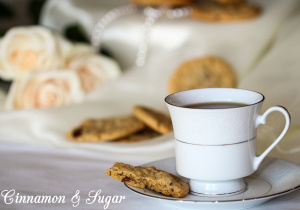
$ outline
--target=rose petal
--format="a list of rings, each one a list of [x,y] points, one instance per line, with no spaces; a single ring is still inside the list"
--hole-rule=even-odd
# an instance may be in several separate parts
[[[65,58],[71,48],[69,43],[57,34],[52,33],[49,29],[39,26],[29,26],[27,27],[15,27],[10,29],[5,35],[1,41],[0,46],[0,77],[4,79],[9,80],[20,78],[32,71],[49,70],[55,69],[63,66]]]
[[[6,110],[34,108],[55,107],[72,103],[77,103],[83,100],[84,94],[83,90],[81,88],[80,81],[78,76],[75,72],[66,70],[55,70],[51,71],[31,73],[22,79],[14,81],[9,91],[6,101],[5,106]]]

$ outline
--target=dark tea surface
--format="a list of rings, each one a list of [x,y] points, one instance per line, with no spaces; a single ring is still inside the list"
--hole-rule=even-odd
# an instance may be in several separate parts
[[[240,107],[247,106],[247,104],[240,103],[226,102],[210,102],[206,103],[201,103],[191,104],[183,106],[183,107],[187,108],[200,109],[220,109],[235,108]]]

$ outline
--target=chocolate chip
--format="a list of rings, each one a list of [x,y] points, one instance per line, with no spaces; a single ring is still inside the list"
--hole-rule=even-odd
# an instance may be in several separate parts
[[[73,133],[73,137],[76,138],[80,136],[81,136],[82,132],[82,129],[80,128],[78,128],[74,130]]]
[[[130,178],[126,176],[126,178],[125,176],[122,180],[122,182],[130,181],[131,179]]]

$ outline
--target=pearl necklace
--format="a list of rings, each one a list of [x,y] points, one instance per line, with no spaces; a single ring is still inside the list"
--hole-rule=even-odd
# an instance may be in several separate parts
[[[145,16],[145,19],[142,25],[141,41],[138,45],[137,54],[135,62],[136,66],[142,66],[145,64],[148,50],[149,36],[151,29],[155,23],[160,17],[164,16],[170,19],[181,18],[189,15],[190,11],[190,7],[185,7],[173,9],[168,8],[164,7],[156,8],[150,7],[146,7],[142,9]],[[96,53],[99,49],[101,44],[101,37],[103,32],[107,25],[116,19],[122,16],[129,15],[138,12],[138,7],[134,5],[125,5],[111,10],[106,13],[95,25],[91,35],[91,44]]]

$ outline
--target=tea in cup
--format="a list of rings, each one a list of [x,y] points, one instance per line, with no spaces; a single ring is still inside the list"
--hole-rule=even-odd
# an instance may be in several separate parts
[[[166,97],[165,100],[171,116],[174,131],[175,145],[176,169],[179,175],[190,179],[190,193],[198,195],[225,195],[241,193],[246,190],[246,184],[242,178],[248,176],[256,171],[262,161],[272,149],[276,146],[286,133],[290,125],[290,116],[288,112],[284,107],[278,106],[274,106],[268,109],[264,114],[260,115],[260,111],[264,100],[264,96],[257,92],[243,89],[225,88],[206,88],[202,89],[195,89],[174,93]],[[285,126],[282,132],[278,137],[260,156],[256,156],[256,150],[257,128],[260,124],[265,124],[267,116],[274,111],[280,112],[284,115],[286,122]]]

